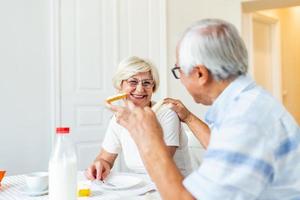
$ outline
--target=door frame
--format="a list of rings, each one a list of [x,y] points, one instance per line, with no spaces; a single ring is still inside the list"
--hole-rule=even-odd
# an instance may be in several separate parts
[[[61,70],[61,61],[60,54],[61,56],[60,47],[60,12],[61,8],[60,4],[60,0],[53,0],[51,4],[50,13],[51,11],[50,25],[51,23],[51,45],[51,65],[50,63],[51,69],[50,75],[51,77],[51,86],[50,84],[51,92],[51,133],[55,133],[54,132],[54,131],[57,126],[61,126],[61,76],[60,78]],[[56,135],[52,134],[51,138],[52,140],[52,144],[53,144],[55,136]]]
[[[254,54],[253,53],[254,49],[253,42],[253,21],[258,21],[270,25],[271,29],[271,40],[272,48],[271,46],[272,51],[271,55],[272,71],[272,81],[273,89],[272,94],[282,103],[282,72],[281,55],[281,51],[280,28],[280,23],[279,19],[261,14],[257,13],[243,13],[242,18],[242,34],[248,49],[249,58],[248,62],[249,66],[249,72],[253,77],[255,67],[253,62],[254,58]]]

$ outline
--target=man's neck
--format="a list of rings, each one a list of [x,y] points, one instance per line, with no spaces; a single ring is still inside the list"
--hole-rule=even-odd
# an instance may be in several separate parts
[[[228,86],[231,82],[235,80],[235,78],[230,78],[230,79],[218,81],[214,80],[212,81],[208,92],[211,103],[212,105],[213,103],[218,97]]]

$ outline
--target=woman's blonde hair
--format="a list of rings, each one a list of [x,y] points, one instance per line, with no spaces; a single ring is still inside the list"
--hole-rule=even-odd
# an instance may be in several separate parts
[[[150,72],[154,81],[153,92],[154,92],[158,89],[159,85],[159,77],[157,69],[149,60],[144,59],[134,56],[123,59],[119,64],[117,70],[113,78],[113,84],[116,89],[120,90],[121,88],[122,81],[126,80],[133,76],[139,74],[137,73]]]

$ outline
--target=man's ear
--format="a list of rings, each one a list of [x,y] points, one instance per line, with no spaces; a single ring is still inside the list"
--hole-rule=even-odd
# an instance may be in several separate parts
[[[207,82],[209,79],[209,71],[206,67],[205,65],[198,65],[195,67],[197,71],[196,70],[199,80],[199,82],[201,85],[207,83]]]

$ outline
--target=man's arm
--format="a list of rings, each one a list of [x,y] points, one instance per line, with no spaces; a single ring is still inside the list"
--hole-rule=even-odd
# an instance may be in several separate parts
[[[177,200],[193,199],[192,195],[187,191],[182,182],[184,178],[181,174],[175,163],[170,155],[168,148],[164,142],[162,129],[156,117],[155,113],[149,107],[142,108],[136,107],[129,102],[128,104],[130,109],[112,105],[108,105],[110,109],[116,112],[116,118],[117,122],[129,131],[139,150],[140,155],[149,174],[156,185],[163,199]]]
[[[155,137],[157,138],[152,138],[148,145],[144,145],[141,143],[138,144],[138,148],[144,163],[150,176],[155,183],[163,199],[177,200],[194,199],[190,193],[186,189],[183,185],[182,182],[184,178],[176,166],[168,150],[162,139],[163,138]],[[155,151],[152,150],[155,149]]]
[[[184,121],[193,133],[195,136],[206,150],[209,144],[210,138],[210,130],[207,124],[206,124],[201,120],[193,114],[191,112]]]

